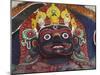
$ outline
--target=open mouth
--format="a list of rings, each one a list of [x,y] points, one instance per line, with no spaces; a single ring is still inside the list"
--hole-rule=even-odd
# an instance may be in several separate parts
[[[61,45],[56,45],[52,47],[54,48],[52,49],[56,49],[63,48],[65,47]]]
[[[63,52],[66,50],[68,50],[71,46],[71,44],[68,44],[64,45],[53,45],[52,48],[54,51],[58,53]]]
[[[55,45],[52,47],[55,52],[59,53],[63,51],[64,50],[64,46],[60,45]]]
[[[60,53],[64,53],[69,52],[70,47],[71,49],[72,44],[70,43],[63,43],[61,44],[52,44],[54,45],[51,44],[44,46],[44,50],[48,51],[49,52],[54,52],[59,54]]]

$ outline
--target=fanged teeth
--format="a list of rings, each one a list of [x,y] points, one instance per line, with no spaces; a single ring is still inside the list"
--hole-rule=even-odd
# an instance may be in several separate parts
[[[55,46],[52,48],[63,48],[63,46]]]

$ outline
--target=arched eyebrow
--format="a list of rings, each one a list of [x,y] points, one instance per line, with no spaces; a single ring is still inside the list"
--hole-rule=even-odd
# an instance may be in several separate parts
[[[51,31],[53,29],[49,28],[46,28],[40,31],[41,32],[42,32],[50,30]]]
[[[51,33],[52,31],[52,29],[47,28],[42,30],[41,30],[39,34],[41,35],[42,34]]]

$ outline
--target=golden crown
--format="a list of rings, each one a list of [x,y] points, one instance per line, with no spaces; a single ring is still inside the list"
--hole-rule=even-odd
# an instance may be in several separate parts
[[[35,27],[40,26],[38,27],[42,28],[46,26],[46,22],[45,22],[47,18],[48,18],[50,22],[49,25],[57,25],[61,23],[64,23],[62,24],[69,27],[70,24],[71,26],[72,31],[73,31],[77,28],[77,24],[74,17],[73,18],[67,8],[63,8],[65,9],[61,11],[55,4],[51,4],[47,9],[46,11],[38,10],[36,13],[35,18],[32,18],[31,20],[32,28],[36,30],[37,28]],[[63,22],[60,22],[60,20],[63,20]]]

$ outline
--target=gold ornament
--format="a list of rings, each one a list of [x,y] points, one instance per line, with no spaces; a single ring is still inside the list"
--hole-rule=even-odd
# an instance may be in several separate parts
[[[36,20],[32,18],[31,20],[32,28],[35,29],[37,24]]]
[[[71,20],[72,30],[72,34],[74,32],[77,27],[77,22],[76,24],[75,18],[72,18]]]
[[[58,24],[59,23],[60,11],[55,5],[56,4],[52,4],[50,7],[49,9],[48,7],[47,14],[47,15],[50,19],[52,24]]]
[[[64,20],[64,21],[69,23],[71,21],[71,17],[70,14],[66,8],[63,12],[62,10],[61,16]]]
[[[40,23],[44,21],[46,17],[46,14],[44,12],[40,11],[39,11],[36,16],[36,19],[37,23]]]

